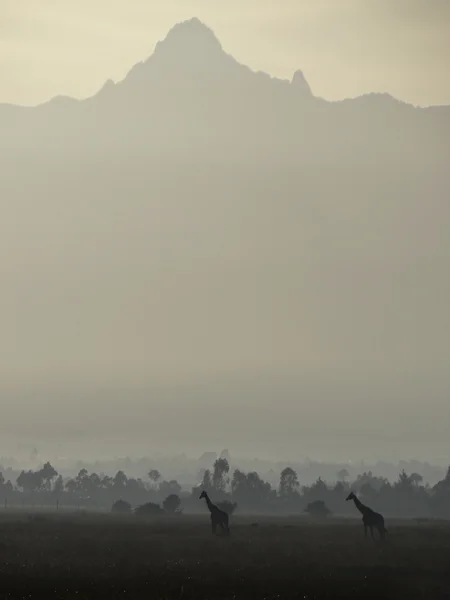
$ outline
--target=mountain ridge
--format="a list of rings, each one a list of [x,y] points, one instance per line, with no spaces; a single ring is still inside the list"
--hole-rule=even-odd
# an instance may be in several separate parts
[[[382,95],[332,104],[308,93],[303,75],[294,76],[294,84],[252,71],[225,54],[204,30],[195,50],[179,58],[177,36],[118,84],[106,83],[98,94],[81,102],[61,97],[37,108],[3,107],[0,111],[0,200],[0,272],[2,276],[2,360],[0,364],[0,390],[6,399],[28,394],[29,402],[42,399],[41,422],[56,429],[67,425],[66,397],[85,423],[85,411],[79,409],[86,390],[107,389],[117,393],[92,394],[92,426],[125,427],[118,405],[146,425],[150,436],[158,426],[152,416],[165,398],[154,386],[177,386],[167,410],[171,436],[182,430],[207,431],[208,436],[233,436],[244,412],[249,423],[240,429],[244,438],[258,433],[257,415],[264,405],[297,434],[294,415],[324,448],[331,438],[323,429],[324,418],[340,439],[347,439],[349,416],[359,434],[374,427],[407,432],[416,439],[420,432],[409,427],[408,409],[433,437],[433,421],[448,422],[450,266],[450,109],[417,109]],[[13,400],[4,412],[4,428],[25,421],[20,403]],[[192,383],[211,382],[200,409]],[[216,415],[219,402],[230,419],[224,424]],[[142,400],[134,401],[125,388],[142,390]],[[48,392],[56,387],[67,392],[50,401]],[[174,418],[178,400],[186,409],[182,419]],[[205,44],[214,48],[203,57]],[[368,409],[378,420],[367,419]]]
[[[164,39],[157,42],[153,52],[146,58],[134,64],[129,70],[125,77],[115,83],[112,79],[107,79],[101,86],[98,91],[91,96],[80,99],[68,96],[55,96],[35,106],[26,106],[0,102],[0,108],[7,105],[20,106],[26,108],[38,108],[54,102],[60,102],[60,97],[75,102],[83,102],[91,100],[96,96],[123,84],[137,72],[152,66],[152,63],[162,55],[167,61],[167,57],[180,61],[184,64],[191,59],[199,60],[206,53],[208,58],[219,57],[233,62],[236,67],[242,68],[255,75],[274,82],[291,86],[297,89],[301,86],[303,95],[313,96],[311,89],[302,71],[298,69],[294,72],[291,80],[279,78],[262,71],[255,71],[250,67],[238,62],[232,55],[226,53],[212,29],[197,18],[197,17],[176,23],[169,31]],[[330,104],[338,104],[342,102],[350,102],[354,100],[377,97],[381,96],[411,106],[415,106],[405,100],[396,98],[387,92],[371,92],[354,97],[348,97],[338,100],[326,100],[319,97],[314,97]],[[424,109],[435,107],[433,105],[429,107],[414,107]],[[450,105],[438,105],[445,108]]]
[[[54,156],[55,161],[64,156],[89,156],[110,154],[114,149],[120,154],[126,148],[130,154],[154,156],[177,155],[179,161],[191,160],[193,156],[237,163],[256,152],[265,163],[292,165],[303,164],[340,163],[348,156],[347,162],[361,164],[376,160],[409,162],[413,146],[421,162],[441,164],[447,156],[450,136],[450,107],[436,110],[417,108],[397,100],[387,94],[372,94],[332,103],[314,95],[302,71],[296,70],[291,81],[276,78],[241,64],[225,52],[212,30],[195,18],[174,26],[147,59],[136,64],[120,82],[106,81],[96,94],[81,101],[60,95],[36,107],[0,106],[0,122],[4,139],[0,141],[0,153],[7,161],[9,156]]]

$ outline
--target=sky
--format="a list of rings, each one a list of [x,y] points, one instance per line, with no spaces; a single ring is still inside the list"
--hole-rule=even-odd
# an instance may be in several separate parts
[[[400,99],[416,105],[450,104],[450,1],[444,0],[222,0],[76,0],[0,0],[0,102],[30,105],[41,103],[56,95],[66,95],[82,98],[95,94],[107,79],[121,80],[134,64],[148,57],[174,24],[195,16],[213,29],[226,51],[251,68],[268,72],[273,76],[290,79],[297,68],[302,70],[316,95],[333,100],[374,92],[387,92]]]

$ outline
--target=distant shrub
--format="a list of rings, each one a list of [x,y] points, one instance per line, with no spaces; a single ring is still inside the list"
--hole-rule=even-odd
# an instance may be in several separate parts
[[[135,509],[135,514],[138,516],[158,516],[164,514],[165,511],[156,503],[149,502],[140,506]]]
[[[132,509],[130,504],[126,501],[120,499],[113,504],[112,508],[112,512],[118,514],[130,514]]]
[[[217,503],[218,508],[225,512],[230,516],[234,513],[237,508],[237,503],[234,503],[227,500]]]
[[[180,497],[176,494],[169,494],[171,495],[167,496],[163,502],[163,506],[164,510],[168,513],[175,514],[173,513],[179,512],[179,508],[181,503],[181,501]]]
[[[40,523],[44,523],[49,521],[48,517],[41,515],[34,514],[28,516],[28,520],[34,522]]]
[[[319,500],[309,503],[304,511],[309,513],[311,517],[316,518],[326,518],[331,512],[325,504],[326,502]]]

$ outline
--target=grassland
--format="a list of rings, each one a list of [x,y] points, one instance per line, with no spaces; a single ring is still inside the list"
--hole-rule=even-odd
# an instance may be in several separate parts
[[[5,512],[0,518],[0,598],[127,598],[194,599],[198,600],[264,598],[269,599],[358,598],[433,599],[450,597],[450,523],[388,522],[389,536],[385,543],[364,540],[360,521],[333,521],[316,525],[303,519],[259,519],[257,525],[251,525],[256,519],[233,518],[231,538],[212,537],[207,517],[178,516],[171,518],[144,521],[132,516],[124,518],[103,514],[30,514]]]

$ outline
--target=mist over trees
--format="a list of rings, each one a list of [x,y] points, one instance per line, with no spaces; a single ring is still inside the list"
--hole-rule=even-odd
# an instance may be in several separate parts
[[[201,481],[187,489],[182,487],[174,478],[167,482],[158,470],[152,469],[144,479],[127,476],[121,469],[113,476],[81,469],[74,477],[63,477],[48,461],[38,470],[21,471],[13,483],[0,474],[0,499],[6,508],[16,505],[27,506],[49,506],[94,509],[112,509],[115,513],[128,514],[134,509],[137,515],[150,516],[159,514],[194,513],[202,512],[205,508],[199,500],[200,491],[205,490],[215,502],[230,514],[309,514],[314,518],[324,518],[330,515],[354,515],[353,506],[344,500],[350,491],[356,492],[364,503],[388,516],[419,518],[450,518],[450,466],[443,478],[433,485],[423,484],[423,477],[420,473],[401,470],[394,481],[375,475],[369,470],[358,474],[353,480],[346,469],[339,469],[334,482],[327,482],[319,476],[314,482],[303,486],[295,469],[288,465],[280,471],[277,485],[272,485],[256,472],[245,472],[237,468],[232,469],[227,459],[218,457],[210,468],[204,471]]]

